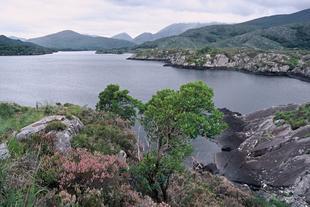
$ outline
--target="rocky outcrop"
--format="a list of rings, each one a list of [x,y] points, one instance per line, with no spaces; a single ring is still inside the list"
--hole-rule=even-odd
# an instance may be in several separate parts
[[[0,160],[4,160],[9,158],[10,156],[9,150],[7,145],[6,143],[2,143],[1,145],[0,143]]]
[[[288,105],[263,110],[250,114],[242,116],[231,112],[226,114],[225,118],[229,122],[230,128],[218,138],[219,142],[225,150],[216,155],[216,164],[221,174],[225,176],[232,181],[249,185],[264,192],[274,193],[295,207],[305,207],[310,205],[310,124],[294,130],[288,125],[280,121],[274,121],[274,116],[277,111],[289,111],[297,108],[299,105]]]
[[[51,131],[47,133],[53,135],[53,137],[55,137],[54,141],[55,149],[61,152],[64,152],[71,148],[70,142],[71,138],[79,132],[84,126],[82,122],[76,117],[74,116],[70,117],[70,119],[65,116],[60,115],[56,115],[54,116],[49,116],[44,118],[39,121],[32,124],[23,128],[16,136],[17,141],[18,140],[22,140],[31,138],[33,135],[42,132],[44,132],[49,123],[53,122],[58,121],[62,123],[66,126],[66,130],[56,131]]]
[[[164,61],[167,66],[172,66],[181,68],[200,69],[206,69],[210,70],[219,69],[227,69],[266,75],[280,75],[292,77],[310,81],[310,55],[301,55],[297,58],[292,54],[285,53],[254,51],[256,52],[242,51],[237,52],[235,51],[229,55],[224,52],[219,52],[215,54],[200,54],[195,51],[180,50],[170,51],[165,51],[153,50],[155,51],[140,52],[131,56],[129,59],[140,60],[149,60]]]

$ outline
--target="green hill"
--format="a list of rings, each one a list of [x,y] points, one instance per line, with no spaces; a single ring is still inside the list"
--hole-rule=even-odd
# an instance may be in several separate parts
[[[60,50],[88,50],[107,49],[127,47],[131,47],[135,45],[134,43],[128,41],[110,38],[94,36],[85,35],[69,30],[64,31],[42,37],[30,39],[28,41],[32,42],[39,45],[46,47],[53,48]]]
[[[147,42],[139,46],[139,48],[201,48],[206,46],[221,47],[243,47],[265,49],[296,48],[309,49],[310,47],[310,39],[309,41],[310,33],[310,8],[299,12],[287,15],[278,15],[257,19],[239,24],[227,25],[218,25],[208,26],[196,29],[189,30],[178,36],[169,37],[150,42]]]
[[[0,56],[20,55],[36,55],[49,54],[53,52],[55,51],[53,50],[39,46],[35,44],[18,40],[14,40],[7,37],[3,35],[0,35]]]

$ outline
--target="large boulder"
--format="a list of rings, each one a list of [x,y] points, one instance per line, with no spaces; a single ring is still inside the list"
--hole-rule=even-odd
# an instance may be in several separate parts
[[[54,146],[55,144],[55,149],[61,152],[64,152],[71,148],[70,142],[71,138],[79,133],[79,132],[84,126],[83,124],[77,117],[73,116],[69,118],[65,116],[61,115],[55,115],[53,116],[49,116],[44,118],[39,121],[32,124],[21,129],[21,130],[16,136],[17,140],[23,140],[31,138],[33,135],[39,133],[44,132],[49,123],[53,122],[58,121],[64,124],[67,127],[63,130],[57,131],[53,131],[47,132],[55,137]]]

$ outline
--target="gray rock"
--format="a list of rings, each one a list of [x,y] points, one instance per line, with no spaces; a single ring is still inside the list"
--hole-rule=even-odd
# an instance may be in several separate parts
[[[296,130],[292,130],[290,126],[286,124],[278,125],[273,122],[274,116],[277,111],[284,111],[296,109],[297,105],[287,105],[289,106],[274,107],[246,115],[227,119],[230,128],[220,136],[219,143],[226,143],[233,137],[242,142],[238,146],[230,145],[231,151],[218,153],[216,156],[216,164],[221,173],[231,180],[240,183],[244,183],[254,187],[259,187],[265,191],[276,194],[291,204],[298,204],[300,206],[307,206],[306,202],[309,202],[310,198],[310,133],[309,135],[310,125],[302,127]],[[239,119],[243,126],[238,128],[235,126],[238,121],[234,119]],[[283,195],[282,191],[290,192],[287,195]],[[243,142],[241,137],[244,138]]]
[[[120,151],[118,154],[118,158],[124,162],[126,162],[127,155],[125,151],[121,150]]]
[[[64,152],[71,148],[70,142],[71,138],[79,132],[84,126],[83,124],[77,117],[73,116],[72,119],[69,119],[64,116],[60,115],[56,115],[54,116],[49,116],[44,118],[39,121],[32,124],[23,128],[16,136],[17,140],[22,140],[31,138],[31,136],[38,133],[43,132],[49,123],[55,121],[60,121],[64,124],[66,125],[66,129],[62,131],[52,131],[48,133],[51,134],[55,136],[55,149],[61,152]]]
[[[215,57],[213,63],[214,61],[214,66],[219,67],[223,67],[227,66],[227,65],[229,61],[228,57],[225,55],[221,54],[217,54]]]
[[[0,160],[4,160],[10,158],[10,153],[8,147],[6,143],[2,143],[1,145],[0,143]]]

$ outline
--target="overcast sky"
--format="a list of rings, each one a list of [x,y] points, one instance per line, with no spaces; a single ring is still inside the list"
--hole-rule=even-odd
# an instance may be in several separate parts
[[[310,0],[0,0],[0,33],[8,36],[13,35],[26,38],[39,36],[57,32],[63,30],[70,29],[81,33],[94,35],[109,36],[122,32],[126,32],[133,36],[135,36],[143,32],[156,32],[169,24],[183,22],[214,22],[235,23],[244,21],[263,16],[269,15],[295,12],[304,9],[310,8]]]

